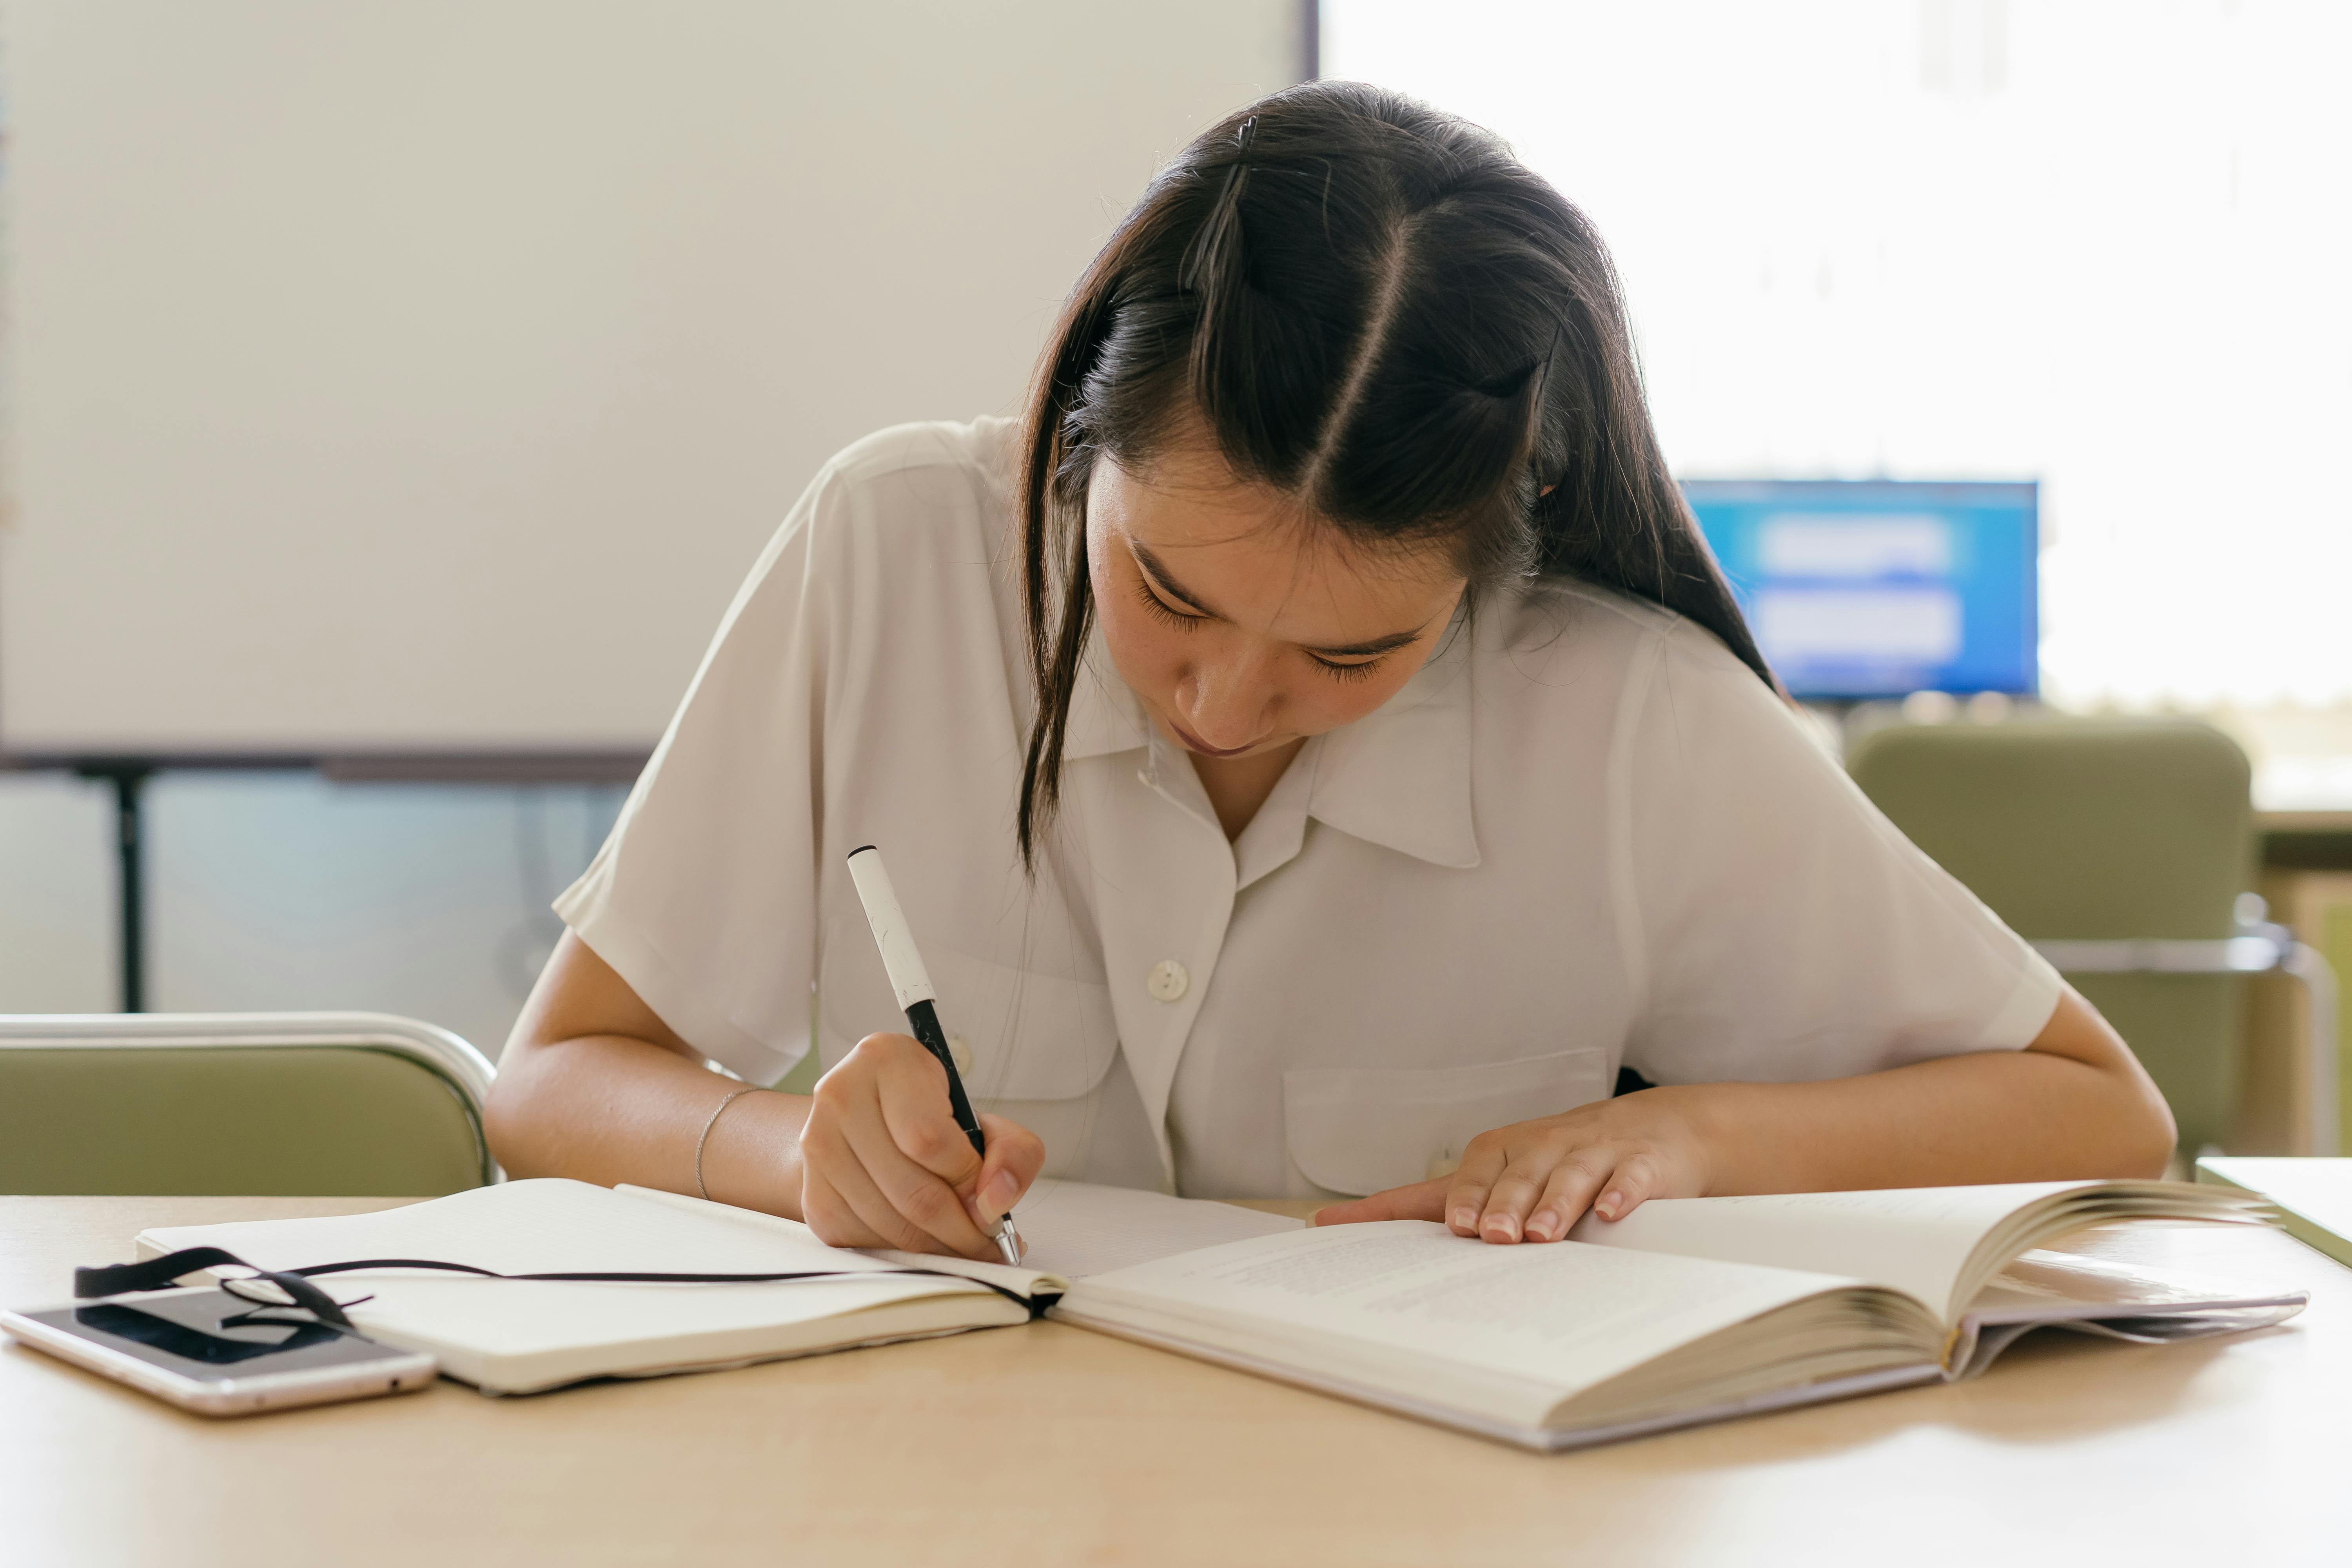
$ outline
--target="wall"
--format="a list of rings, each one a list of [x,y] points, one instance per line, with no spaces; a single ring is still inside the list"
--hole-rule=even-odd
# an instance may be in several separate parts
[[[16,755],[240,756],[649,749],[750,562],[827,456],[885,425],[1012,410],[1069,286],[1164,159],[1223,113],[1295,79],[1295,0],[819,5],[754,0],[413,0],[366,5],[294,0],[11,0],[0,8],[0,195],[5,527],[0,527],[0,742]]]

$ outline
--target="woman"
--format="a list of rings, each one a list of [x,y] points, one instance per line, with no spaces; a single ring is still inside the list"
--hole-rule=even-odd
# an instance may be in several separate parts
[[[655,1184],[804,1219],[829,1242],[989,1256],[995,1221],[1042,1172],[1216,1196],[1328,1196],[1322,1222],[1423,1216],[1496,1243],[1558,1240],[1588,1208],[1615,1218],[1650,1196],[2154,1173],[2171,1150],[2168,1112],[2125,1045],[2032,951],[1884,821],[1801,732],[1671,481],[1649,424],[1607,255],[1581,215],[1484,132],[1372,88],[1318,83],[1279,94],[1204,135],[1161,174],[1076,289],[1045,358],[1025,419],[886,430],[828,464],[756,566],[608,844],[558,906],[571,928],[516,1026],[488,1110],[495,1152],[510,1173]],[[988,1135],[983,1161],[949,1119],[943,1071],[903,1034],[843,859],[868,841],[884,846]],[[774,1080],[812,1047],[827,1069],[812,1098],[742,1089]],[[1621,1070],[1658,1086],[1612,1097]]]

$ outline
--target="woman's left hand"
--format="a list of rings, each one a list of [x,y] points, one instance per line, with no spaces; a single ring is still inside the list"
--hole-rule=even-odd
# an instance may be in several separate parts
[[[1622,1219],[1646,1198],[1699,1196],[1708,1191],[1711,1163],[1707,1148],[1687,1111],[1690,1091],[1663,1087],[1588,1104],[1564,1113],[1491,1130],[1472,1139],[1455,1173],[1322,1209],[1314,1217],[1318,1226],[1394,1219],[1442,1220],[1457,1234],[1499,1244],[1561,1239],[1589,1208],[1606,1221]]]

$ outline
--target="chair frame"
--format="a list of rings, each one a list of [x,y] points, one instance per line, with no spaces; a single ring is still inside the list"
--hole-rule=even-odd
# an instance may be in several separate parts
[[[2032,943],[2061,973],[2109,975],[2139,974],[2225,975],[2283,973],[2298,981],[2305,989],[2311,1026],[2306,1043],[2310,1096],[2305,1127],[2310,1156],[2334,1156],[2338,1149],[2337,984],[2332,966],[2319,951],[2298,941],[2288,928],[2266,921],[2242,923],[2238,936],[2208,940],[2052,940]]]
[[[406,1058],[445,1080],[465,1103],[473,1123],[478,1158],[485,1184],[504,1180],[488,1150],[483,1125],[484,1105],[496,1072],[493,1065],[477,1048],[447,1029],[395,1015],[363,1012],[37,1015],[0,1016],[0,1049],[136,1049],[329,1047],[375,1050]]]

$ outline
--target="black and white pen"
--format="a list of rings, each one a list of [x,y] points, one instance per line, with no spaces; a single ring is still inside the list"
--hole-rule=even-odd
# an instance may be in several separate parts
[[[929,1050],[945,1070],[951,1114],[977,1152],[985,1155],[985,1139],[967,1094],[934,1005],[936,995],[877,847],[867,844],[848,853],[847,864],[882,957],[886,972],[915,1038]],[[1003,1214],[995,1239],[1005,1263],[1019,1266],[1023,1244],[1010,1211]]]

